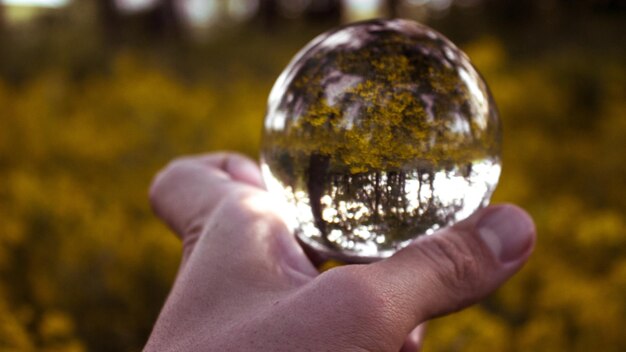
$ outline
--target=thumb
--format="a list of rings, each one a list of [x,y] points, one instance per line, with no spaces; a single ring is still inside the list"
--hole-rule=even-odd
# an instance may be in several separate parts
[[[398,328],[409,331],[419,324],[429,319],[459,310],[477,302],[495,290],[523,266],[530,255],[535,242],[535,227],[530,217],[521,209],[512,205],[501,205],[482,209],[466,220],[430,236],[424,236],[390,258],[371,265],[376,277],[393,293],[392,309],[403,326]]]
[[[306,284],[277,300],[261,319],[262,324],[254,326],[253,336],[265,336],[275,343],[283,343],[286,350],[293,350],[293,341],[298,341],[301,346],[317,346],[316,350],[333,350],[393,351],[419,347],[419,333],[411,334],[418,325],[432,318],[458,310],[477,302],[497,288],[516,272],[530,256],[535,240],[534,223],[523,210],[512,205],[503,205],[482,209],[464,221],[430,236],[423,236],[391,257],[369,265],[347,265],[328,270]]]

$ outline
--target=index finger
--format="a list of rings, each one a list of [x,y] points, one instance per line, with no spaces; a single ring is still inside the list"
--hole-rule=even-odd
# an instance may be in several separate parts
[[[189,236],[200,230],[205,220],[215,207],[218,202],[227,194],[241,188],[249,187],[255,189],[264,188],[258,166],[251,160],[239,154],[223,152],[219,153],[185,157],[177,159],[171,162],[155,177],[149,191],[151,204],[155,213],[185,242]]]

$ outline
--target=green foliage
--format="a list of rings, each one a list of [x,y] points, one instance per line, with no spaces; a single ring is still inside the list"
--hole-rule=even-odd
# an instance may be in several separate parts
[[[0,351],[130,351],[142,348],[175,275],[181,245],[150,213],[145,192],[155,171],[176,155],[219,149],[234,149],[256,156],[265,101],[271,82],[287,58],[285,52],[293,52],[311,36],[293,37],[288,33],[272,39],[252,34],[249,44],[220,43],[220,56],[203,53],[189,63],[200,75],[174,74],[147,52],[115,53],[107,64],[76,73],[75,61],[68,59],[43,70],[14,59],[4,69],[23,64],[20,83],[3,77],[0,82]],[[622,329],[626,324],[626,196],[626,165],[623,154],[626,149],[626,73],[623,56],[580,46],[554,46],[533,55],[512,55],[506,33],[497,33],[500,37],[481,38],[464,47],[490,85],[501,112],[504,128],[503,174],[494,200],[516,202],[530,210],[538,225],[539,240],[534,257],[519,275],[481,306],[431,323],[426,343],[426,351],[625,351],[626,343]],[[603,31],[594,36],[593,47],[609,47],[616,43]],[[532,40],[541,40],[542,33],[534,32]]]

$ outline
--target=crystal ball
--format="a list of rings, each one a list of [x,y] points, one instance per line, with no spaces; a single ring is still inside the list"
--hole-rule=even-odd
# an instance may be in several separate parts
[[[460,221],[488,203],[500,175],[501,128],[496,107],[486,84],[465,54],[441,34],[426,26],[412,21],[395,19],[362,22],[331,30],[316,37],[295,56],[278,78],[270,93],[264,127],[261,158],[263,176],[269,191],[280,201],[281,211],[302,245],[325,256],[350,262],[369,262],[390,256],[419,236],[432,234],[438,229]]]

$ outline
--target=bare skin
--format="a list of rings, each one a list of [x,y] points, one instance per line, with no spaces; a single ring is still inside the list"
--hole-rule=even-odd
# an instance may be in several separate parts
[[[144,351],[418,351],[423,343],[424,324],[430,319],[457,311],[476,303],[496,289],[521,268],[531,254],[535,241],[535,230],[532,220],[524,211],[513,205],[492,206],[479,211],[467,219],[432,236],[423,236],[390,258],[368,265],[345,265],[320,274],[298,245],[265,190],[258,166],[251,160],[234,153],[217,153],[175,160],[156,176],[150,191],[151,202],[156,213],[183,241],[183,258],[175,283],[154,327]]]

